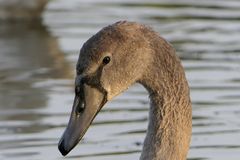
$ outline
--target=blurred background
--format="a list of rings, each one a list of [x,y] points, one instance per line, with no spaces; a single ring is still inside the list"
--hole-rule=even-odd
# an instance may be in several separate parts
[[[147,0],[58,0],[0,0],[0,160],[41,160],[45,159],[54,160],[64,159],[99,160],[128,160],[139,159],[147,125],[148,109],[149,102],[147,93],[144,88],[139,85],[135,85],[106,106],[97,117],[81,142],[67,157],[63,159],[57,148],[57,143],[63,132],[68,121],[74,96],[73,87],[75,72],[75,66],[81,46],[89,37],[105,26],[120,20],[134,21],[151,26],[174,45],[183,63],[191,89],[191,95],[193,107],[193,131],[191,147],[188,156],[188,160],[239,160],[240,156],[240,1],[236,0]]]

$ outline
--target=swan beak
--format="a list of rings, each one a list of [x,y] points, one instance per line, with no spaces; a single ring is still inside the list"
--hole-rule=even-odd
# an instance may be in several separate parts
[[[83,96],[75,96],[74,102],[72,110],[70,119],[66,129],[59,142],[58,147],[59,151],[61,152],[63,156],[67,155],[78,143],[82,138],[97,114],[106,102],[107,102],[106,93],[102,93],[102,92],[95,88],[93,88],[85,84],[82,88]]]

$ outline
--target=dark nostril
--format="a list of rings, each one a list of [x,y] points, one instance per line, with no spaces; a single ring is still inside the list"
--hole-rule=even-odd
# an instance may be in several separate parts
[[[82,103],[78,105],[80,106],[77,107],[77,113],[82,113],[84,111],[85,107],[83,106],[86,106]]]
[[[84,102],[83,97],[79,96],[77,96],[76,95],[74,104],[76,107],[76,113],[79,114],[83,112],[85,108],[85,106],[83,102],[83,100]]]

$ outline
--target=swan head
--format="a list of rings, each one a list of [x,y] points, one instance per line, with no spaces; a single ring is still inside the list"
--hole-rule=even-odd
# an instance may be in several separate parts
[[[71,116],[67,127],[59,143],[59,150],[64,155],[68,154],[81,139],[87,130],[94,118],[104,105],[108,101],[112,100],[116,96],[125,90],[134,83],[140,81],[148,69],[148,65],[151,61],[152,58],[150,53],[151,51],[149,41],[144,34],[146,34],[149,29],[145,26],[130,22],[117,22],[115,24],[105,27],[87,41],[80,50],[80,55],[76,66],[75,95]]]

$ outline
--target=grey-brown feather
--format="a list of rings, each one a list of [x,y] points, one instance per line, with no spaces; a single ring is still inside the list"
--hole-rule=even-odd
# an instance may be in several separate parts
[[[149,114],[149,121],[148,128],[140,160],[185,160],[188,152],[191,137],[192,115],[191,104],[188,85],[183,68],[179,59],[175,53],[174,48],[154,31],[150,28],[143,25],[132,22],[121,21],[104,28],[88,40],[82,47],[77,67],[78,74],[87,75],[99,75],[99,77],[95,76],[96,81],[96,85],[101,85],[108,93],[108,100],[110,100],[136,82],[141,84],[148,90],[151,103]],[[110,55],[112,59],[111,64],[102,68],[101,74],[96,74],[99,70],[102,59],[106,55]]]

